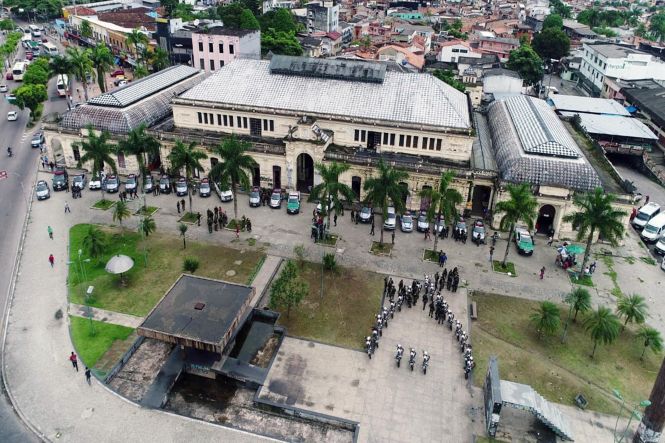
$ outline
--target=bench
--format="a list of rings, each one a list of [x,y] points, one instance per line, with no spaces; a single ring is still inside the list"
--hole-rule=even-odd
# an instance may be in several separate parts
[[[478,317],[477,306],[476,302],[472,302],[470,305],[470,318],[473,320],[477,320]]]

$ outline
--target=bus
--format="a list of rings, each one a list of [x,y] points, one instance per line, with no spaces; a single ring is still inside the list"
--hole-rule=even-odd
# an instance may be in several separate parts
[[[32,24],[28,26],[30,27],[29,28],[30,32],[33,38],[41,38],[42,34],[41,32],[41,28],[39,26]]]
[[[58,50],[54,44],[49,42],[45,42],[47,43],[42,43],[41,48],[42,46],[43,55],[48,56],[54,56],[59,54]]]
[[[12,72],[13,80],[18,81],[22,81],[27,67],[27,64],[24,62],[16,62],[12,70]]]
[[[57,90],[58,96],[62,97],[66,97],[68,90],[70,86],[69,84],[69,80],[68,76],[63,74],[64,75],[58,75],[57,78]]]

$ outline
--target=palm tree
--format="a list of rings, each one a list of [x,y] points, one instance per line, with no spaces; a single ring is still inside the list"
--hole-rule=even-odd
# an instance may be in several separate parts
[[[646,352],[647,348],[656,354],[662,352],[663,348],[663,340],[661,335],[659,331],[654,328],[648,326],[644,326],[637,332],[636,338],[643,341],[644,347],[643,351],[639,360],[643,360]]]
[[[67,75],[68,76],[72,74],[72,67],[68,58],[64,56],[58,55],[53,55],[49,60],[49,67],[51,72],[51,76],[57,76],[59,80],[65,83],[65,91],[67,95],[69,86],[64,80],[64,76]],[[70,101],[67,99],[68,108],[70,105]]]
[[[184,168],[188,187],[189,204],[190,212],[192,212],[191,178],[194,171],[202,171],[204,167],[200,164],[200,160],[207,158],[207,154],[202,151],[195,149],[196,143],[192,142],[187,145],[177,139],[168,157],[171,164],[172,170],[179,170]]]
[[[622,331],[629,322],[635,322],[639,324],[644,323],[648,309],[644,297],[637,294],[631,294],[633,295],[620,297],[617,303],[617,312],[619,316],[625,318],[624,324],[622,326]]]
[[[509,231],[507,244],[502,264],[505,267],[516,224],[520,221],[524,222],[529,230],[533,230],[533,223],[536,216],[536,212],[537,202],[531,191],[530,184],[525,183],[518,185],[507,185],[507,190],[510,195],[510,199],[496,204],[496,213],[505,213],[500,223],[500,228],[503,230],[508,229]]]
[[[180,223],[178,227],[181,237],[182,235],[183,241],[183,249],[186,249],[186,239],[185,235],[188,229],[188,227],[186,224],[182,223]]]
[[[146,125],[142,123],[138,127],[134,128],[128,133],[126,138],[118,141],[118,151],[128,154],[135,155],[139,168],[139,172],[141,175],[145,175],[147,171],[146,170],[147,157],[158,155],[161,147],[160,142],[154,137],[146,132]]]
[[[139,223],[138,228],[139,232],[147,237],[156,230],[156,224],[152,216],[149,215],[142,218]]]
[[[340,194],[349,201],[353,201],[355,195],[352,189],[347,185],[339,182],[339,175],[349,170],[350,166],[347,164],[342,164],[333,162],[328,165],[319,162],[315,166],[321,177],[322,182],[312,188],[310,196],[310,201],[318,199],[321,200],[322,214],[327,216],[327,227],[331,226],[330,221],[331,211],[328,211],[329,200],[332,200],[334,210],[337,215],[340,205]]]
[[[596,231],[605,240],[616,246],[618,240],[623,236],[624,230],[623,218],[627,215],[625,212],[614,209],[612,205],[616,198],[613,194],[606,194],[602,188],[596,188],[593,192],[582,194],[575,194],[573,198],[574,204],[580,208],[580,211],[564,216],[563,221],[572,223],[573,229],[577,231],[576,240],[581,241],[586,237],[586,248],[583,260],[580,269],[585,269],[591,252],[591,247]]]
[[[82,245],[88,252],[91,257],[96,258],[100,257],[106,249],[107,243],[106,234],[97,227],[93,225],[90,225],[82,241]]]
[[[441,220],[450,222],[456,217],[457,213],[456,207],[464,200],[462,196],[455,188],[449,187],[455,176],[452,170],[441,174],[437,189],[429,188],[422,189],[420,193],[421,198],[427,198],[431,202],[427,212],[429,222],[433,222],[435,212],[436,214],[436,223],[442,222]],[[434,224],[434,251],[436,251],[438,242],[437,229],[436,224]]]
[[[149,73],[145,65],[141,63],[136,66],[134,70],[134,79],[139,79],[147,76]]]
[[[99,137],[91,126],[87,126],[88,133],[87,138],[88,139],[73,143],[73,147],[84,151],[84,155],[79,158],[78,165],[79,169],[83,163],[92,162],[92,170],[91,172],[93,177],[99,176],[100,172],[104,170],[104,165],[108,164],[113,172],[117,174],[117,169],[115,160],[110,155],[114,151],[114,147],[108,140],[112,137],[108,131],[102,131]],[[104,199],[104,193],[102,190],[102,199]]]
[[[164,69],[169,66],[169,53],[160,47],[156,47],[150,59],[153,71],[153,72],[157,72]]]
[[[91,49],[89,56],[96,69],[96,75],[98,84],[102,93],[106,92],[106,79],[105,75],[109,72],[114,65],[114,57],[109,47],[105,43],[101,42]]]
[[[113,220],[119,222],[121,226],[123,220],[128,218],[131,214],[127,203],[123,201],[118,201],[114,207],[113,216]]]
[[[592,315],[588,317],[584,323],[584,327],[590,335],[594,343],[593,351],[590,358],[594,357],[597,346],[599,342],[603,342],[605,344],[610,344],[616,340],[619,334],[620,326],[620,322],[617,316],[611,312],[610,308],[604,307],[599,307]]]
[[[559,308],[553,302],[543,301],[535,312],[531,315],[530,319],[537,329],[539,339],[542,338],[542,333],[553,334],[559,328],[560,322],[560,315]]]
[[[127,35],[126,39],[126,43],[129,48],[133,47],[134,51],[134,55],[138,58],[140,49],[139,50],[139,45],[144,46],[148,44],[149,40],[146,34],[142,33],[137,29],[133,29],[131,33]]]
[[[364,190],[367,191],[366,199],[371,202],[375,208],[381,208],[380,240],[380,244],[383,245],[383,237],[384,231],[383,226],[384,220],[387,216],[387,209],[391,201],[397,213],[402,213],[405,209],[404,199],[406,190],[399,183],[408,179],[408,173],[390,166],[386,165],[384,161],[380,158],[376,169],[377,175],[366,180],[364,184]]]
[[[588,290],[584,288],[578,287],[567,295],[564,301],[569,304],[574,312],[573,322],[576,322],[578,312],[588,312],[591,308],[591,296]]]
[[[92,37],[93,33],[91,25],[89,21],[84,19],[81,23],[79,31],[81,36],[88,38]]]
[[[214,152],[219,156],[220,162],[215,165],[210,172],[210,176],[216,183],[231,183],[231,190],[233,195],[234,211],[234,218],[238,221],[237,196],[237,191],[238,185],[246,189],[249,189],[249,175],[256,164],[255,160],[245,152],[252,146],[249,142],[238,140],[234,134],[224,140],[220,145],[214,148]]]
[[[90,50],[76,47],[68,47],[66,51],[66,56],[68,59],[71,66],[71,71],[81,82],[83,86],[85,100],[88,101],[88,75],[94,76],[94,67],[90,57]]]

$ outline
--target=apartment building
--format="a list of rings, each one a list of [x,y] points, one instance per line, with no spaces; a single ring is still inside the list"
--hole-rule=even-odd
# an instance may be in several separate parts
[[[205,29],[201,28],[191,34],[194,65],[207,73],[212,73],[229,63],[239,58],[259,59],[261,55],[261,40],[260,31],[256,30],[241,30],[229,29],[222,27],[214,27]]]

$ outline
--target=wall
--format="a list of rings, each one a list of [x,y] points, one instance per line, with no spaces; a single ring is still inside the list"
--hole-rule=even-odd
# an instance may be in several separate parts
[[[483,78],[483,91],[486,93],[510,93],[521,94],[523,87],[523,82],[521,79],[503,75],[491,75]]]
[[[237,36],[192,33],[193,62],[197,68],[203,69],[208,73],[218,70],[224,65],[229,63],[239,57],[248,58],[260,58],[260,31],[256,31],[241,37]],[[212,52],[210,49],[210,44],[212,44]],[[220,45],[222,45],[222,51],[220,51]],[[234,50],[231,54],[231,46]],[[200,65],[203,59],[203,66]]]

